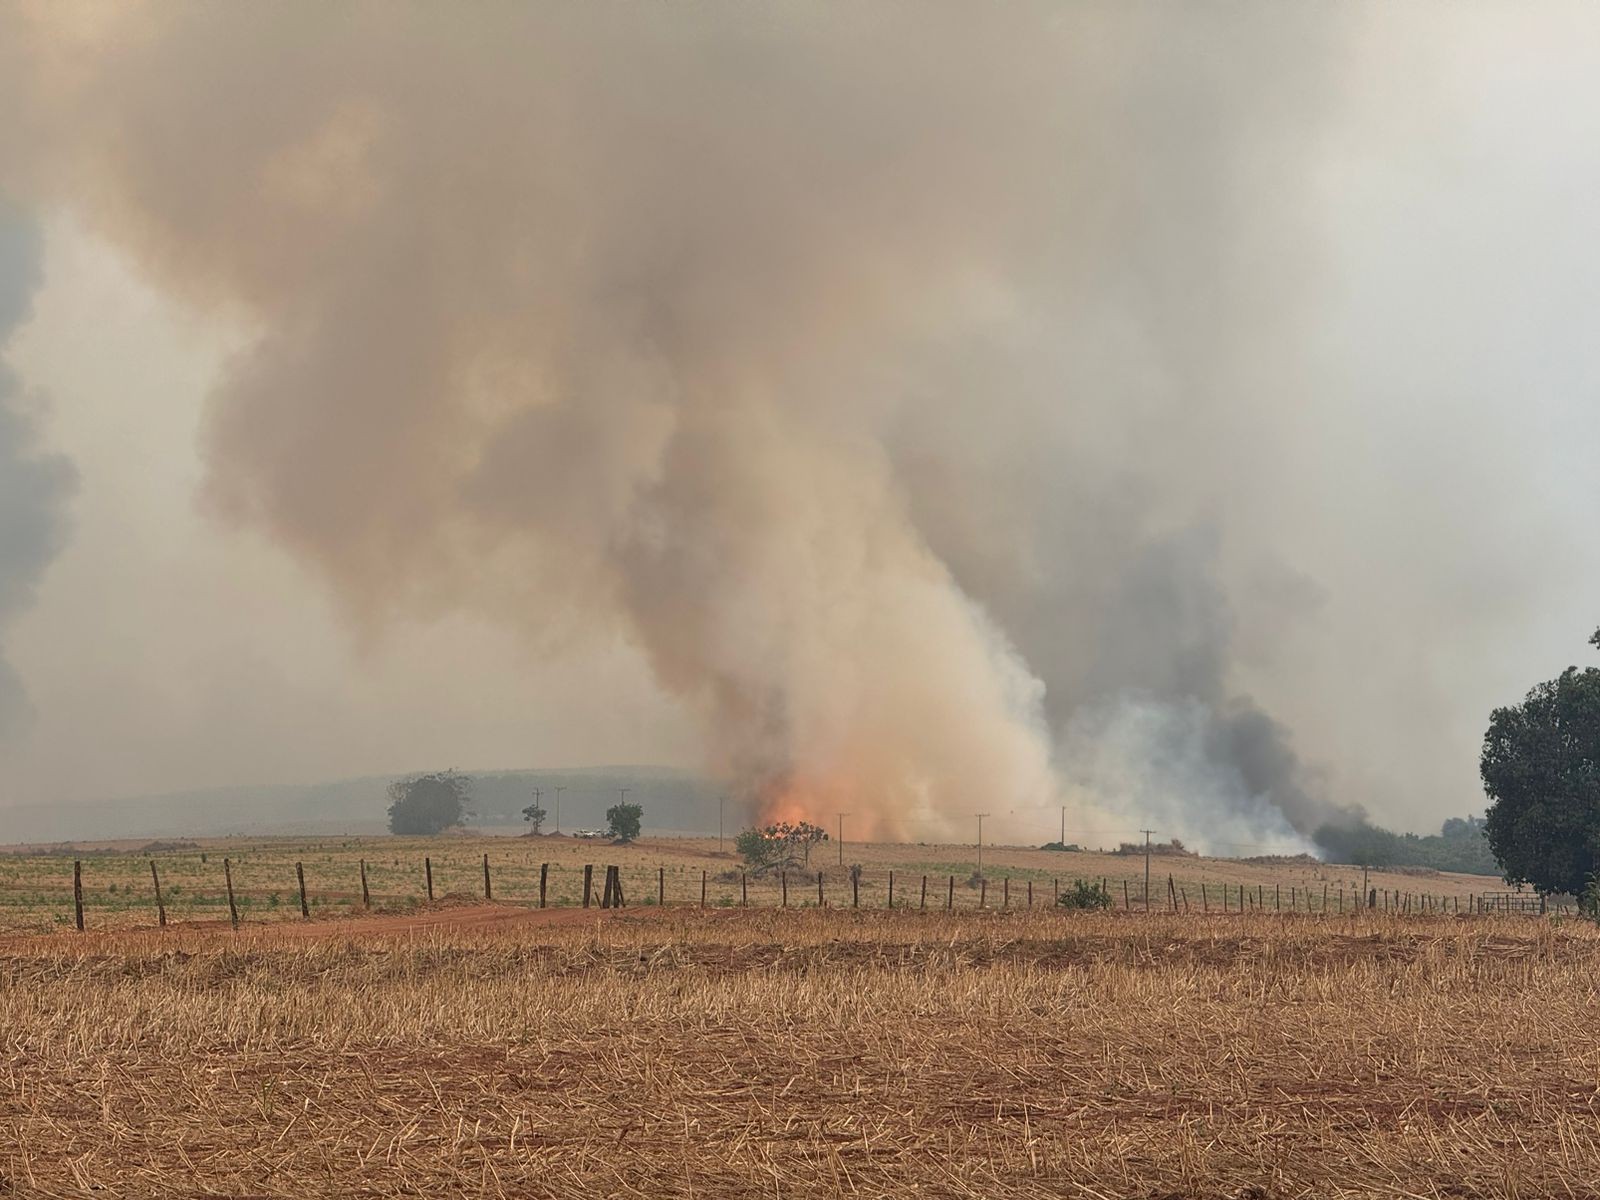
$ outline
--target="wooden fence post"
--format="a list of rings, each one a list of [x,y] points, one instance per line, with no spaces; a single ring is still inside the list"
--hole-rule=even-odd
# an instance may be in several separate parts
[[[1059,879],[1055,878],[1053,881],[1053,904],[1058,903],[1060,896]]]
[[[824,877],[823,871],[819,870],[817,877],[818,899],[818,909],[825,908]]]
[[[920,910],[926,911],[927,889],[927,875],[923,874],[921,882],[921,893]]]
[[[748,907],[747,872],[741,869],[741,907]]]
[[[1131,902],[1128,882],[1125,878],[1123,886],[1124,894],[1124,903],[1125,911],[1131,910]]]
[[[364,859],[360,859],[359,863],[361,888],[363,908],[370,911],[370,897],[367,872]]]
[[[702,881],[700,907],[703,909],[707,906],[707,885],[708,873],[706,869],[702,869]]]
[[[156,863],[151,858],[150,865],[154,889],[155,899],[158,911],[158,925],[163,928],[167,925],[167,921]]]
[[[434,893],[433,880],[430,857],[425,856],[425,876],[427,896],[429,903],[434,901]]]
[[[303,863],[297,861],[296,868],[300,902],[303,919],[309,919],[309,909],[307,899],[303,867]]]
[[[1275,883],[1275,911],[1281,912],[1281,885]]]
[[[1033,906],[1033,882],[1031,878],[1027,882],[1027,906],[1030,910]]]
[[[491,901],[493,897],[490,870],[489,857],[486,852],[483,856],[482,870],[483,868],[483,880],[484,898]]]
[[[549,866],[548,862],[541,863],[540,871],[539,890],[539,908],[545,908],[547,901],[547,887]]]
[[[658,866],[658,906],[664,906],[665,900],[664,866]]]
[[[859,908],[859,887],[860,871],[858,866],[853,865],[850,870],[850,874],[852,886],[852,908]]]
[[[81,860],[74,860],[73,871],[73,885],[75,912],[75,923],[78,931],[83,932],[85,928],[83,905],[83,895],[81,873]]]
[[[1009,909],[1009,875],[1003,877],[1002,885],[1003,887],[1003,909]]]
[[[583,869],[583,887],[582,906],[585,910],[591,906],[592,876],[593,868],[592,864],[586,864]]]
[[[986,899],[987,881],[986,877],[980,877],[980,902],[979,906],[980,910],[986,908]]]
[[[951,875],[948,880],[947,903],[947,912],[953,910],[954,877]]]
[[[1203,880],[1201,886],[1201,892],[1203,913],[1208,915],[1209,911],[1207,885]]]
[[[782,908],[787,908],[787,879],[786,870],[780,870],[781,904]]]
[[[894,873],[891,869],[888,874],[888,894],[887,907],[892,910],[894,906]]]
[[[226,884],[231,925],[235,931],[239,928],[239,921],[231,877],[231,864],[229,859],[225,857],[224,862],[225,880]]]
[[[1169,887],[1169,901],[1172,912],[1177,913],[1177,899],[1173,876],[1169,873],[1168,883]]]

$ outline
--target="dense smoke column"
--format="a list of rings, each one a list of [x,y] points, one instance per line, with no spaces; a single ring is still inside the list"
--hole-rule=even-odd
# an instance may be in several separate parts
[[[470,605],[516,623],[536,640],[626,637],[703,723],[707,761],[774,815],[849,807],[867,833],[932,836],[967,830],[970,811],[1048,815],[1063,796],[1106,833],[1158,817],[1173,834],[1291,840],[1331,811],[1280,725],[1238,686],[1237,588],[1229,495],[1249,440],[1271,441],[1277,400],[1237,349],[1293,342],[1295,294],[1256,285],[1260,260],[1299,280],[1318,270],[1293,184],[1326,100],[1320,65],[1281,53],[1308,29],[1332,52],[1338,22],[1269,15],[1247,29],[1209,13],[1152,20],[1118,6],[1013,6],[1002,15],[940,5],[853,11],[796,7],[454,11],[353,5],[313,16],[291,9],[160,8],[14,16],[0,97],[17,116],[4,148],[43,202],[68,202],[175,293],[240,313],[258,335],[218,380],[204,437],[212,510],[265,533],[325,573],[355,624]],[[1290,617],[1312,587],[1287,586],[1269,607]]]
[[[3,357],[6,342],[28,315],[31,297],[40,280],[41,239],[37,228],[0,200],[0,741],[11,735],[30,713],[20,679],[6,659],[4,640],[8,626],[32,603],[40,578],[67,539],[67,503],[75,487],[75,472],[63,457],[40,452],[30,397],[25,394]]]

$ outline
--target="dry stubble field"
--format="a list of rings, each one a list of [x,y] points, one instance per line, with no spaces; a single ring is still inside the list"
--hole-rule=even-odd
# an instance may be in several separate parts
[[[34,1195],[946,1196],[1219,1197],[1600,1196],[1600,936],[1583,923],[1535,918],[1111,914],[657,909],[532,911],[456,904],[421,914],[253,926],[6,937],[0,944],[0,1191]]]

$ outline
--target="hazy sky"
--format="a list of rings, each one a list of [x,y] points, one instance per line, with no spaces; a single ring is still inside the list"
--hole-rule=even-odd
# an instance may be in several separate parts
[[[286,782],[431,766],[682,760],[690,746],[682,721],[657,695],[638,661],[616,647],[589,646],[570,661],[534,657],[515,633],[482,620],[458,618],[398,625],[366,647],[338,619],[323,587],[271,544],[226,528],[200,510],[195,493],[202,475],[197,429],[220,360],[240,342],[238,331],[174,304],[138,280],[122,255],[63,216],[46,227],[47,282],[36,297],[33,319],[14,341],[9,358],[22,378],[49,398],[48,443],[70,456],[80,472],[70,544],[49,571],[35,605],[6,637],[35,713],[5,750],[25,782],[6,798],[19,801],[116,795],[235,783]]]
[[[1357,807],[1402,828],[1481,808],[1476,753],[1489,710],[1575,660],[1600,618],[1600,349],[1591,332],[1600,292],[1600,13],[1584,5],[1227,6],[773,7],[763,19],[714,6],[459,9],[159,6],[134,33],[107,9],[18,8],[0,20],[0,188],[38,250],[38,285],[0,252],[0,297],[32,296],[0,352],[19,384],[0,397],[37,441],[0,454],[0,500],[34,485],[41,462],[70,463],[10,552],[0,513],[0,651],[27,700],[0,730],[0,805],[425,768],[655,762],[706,766],[779,803],[866,805],[885,832],[919,833],[987,806],[1027,838],[1064,802],[1079,825],[1110,834],[1152,821],[1193,838],[1288,844],[1328,813]],[[46,509],[67,523],[59,555],[39,561]]]

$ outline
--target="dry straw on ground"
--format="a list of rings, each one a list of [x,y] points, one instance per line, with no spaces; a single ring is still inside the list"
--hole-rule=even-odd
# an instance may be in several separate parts
[[[631,911],[409,930],[332,921],[230,934],[185,930],[9,940],[0,951],[0,1187],[24,1195],[959,1196],[1594,1196],[1600,1175],[1600,1027],[1595,1020],[1600,937],[1586,927],[1527,919],[1185,917]]]

